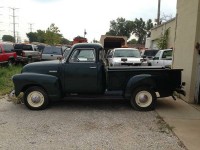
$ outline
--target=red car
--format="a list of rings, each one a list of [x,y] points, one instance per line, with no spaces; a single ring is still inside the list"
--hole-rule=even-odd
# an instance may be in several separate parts
[[[12,43],[7,42],[3,42],[1,43],[0,44],[0,65],[2,64],[6,64],[10,65],[14,63],[17,56],[15,52],[12,51],[14,48]]]

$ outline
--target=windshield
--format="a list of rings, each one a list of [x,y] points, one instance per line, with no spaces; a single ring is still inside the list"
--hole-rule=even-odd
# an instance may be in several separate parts
[[[58,55],[62,55],[62,51],[61,47],[50,47],[48,46],[44,48],[43,53],[44,54],[51,54]]]
[[[5,52],[12,52],[12,51],[14,48],[12,44],[3,44],[3,45]]]
[[[114,57],[131,57],[140,58],[141,57],[140,54],[139,50],[133,50],[122,49],[118,50],[115,50],[114,55]]]
[[[32,51],[33,50],[31,45],[23,45],[22,49],[24,50],[28,50],[29,52],[29,50]]]

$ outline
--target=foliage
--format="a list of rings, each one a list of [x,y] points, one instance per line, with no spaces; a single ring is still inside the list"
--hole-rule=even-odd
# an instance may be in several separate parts
[[[138,36],[138,40],[137,43],[140,44],[144,44],[145,42],[146,37],[148,32],[150,32],[150,30],[153,26],[152,20],[150,19],[145,23],[142,18],[138,19],[136,18],[133,24],[133,35],[134,33],[137,38]]]
[[[142,18],[138,19],[136,17],[135,21],[126,20],[125,18],[118,18],[115,20],[110,21],[110,28],[106,35],[117,36],[127,36],[127,38],[131,38],[129,37],[133,34],[138,38],[137,43],[140,44],[144,44],[146,37],[146,36],[150,34],[150,30],[153,26],[152,20],[150,19],[146,21],[148,22],[143,21],[143,19]]]
[[[61,38],[61,40],[60,44],[71,44],[71,40],[70,42],[69,40],[65,38]]]
[[[0,67],[0,95],[3,95],[9,93],[14,87],[14,86],[11,79],[13,75],[14,75],[21,72],[22,66],[12,66],[8,67]]]
[[[129,41],[128,44],[136,44],[137,42],[137,40],[135,39],[133,39]]]
[[[110,28],[108,32],[107,31],[106,35],[115,36],[127,36],[128,39],[131,35],[132,27],[131,29],[133,22],[131,21],[129,21],[124,18],[120,17],[122,18],[118,18],[115,20],[110,21]]]
[[[171,28],[167,28],[169,29],[165,30],[164,34],[158,39],[157,45],[159,49],[164,49],[168,48],[168,44],[169,30]]]
[[[3,35],[2,40],[5,41],[15,42],[15,40],[13,36],[9,35]]]
[[[57,28],[53,22],[48,29],[46,31],[45,38],[45,42],[50,45],[55,45],[60,43],[62,35],[58,33],[61,31],[58,29],[58,26]]]
[[[70,44],[71,42],[67,39],[62,36],[62,34],[60,34],[60,29],[59,31],[58,26],[57,28],[53,22],[50,26],[51,27],[48,27],[46,31],[41,30],[37,30],[37,32],[30,32],[26,34],[29,40],[29,42],[36,42],[45,43],[50,45],[63,44]]]
[[[38,37],[36,32],[30,32],[26,34],[29,39],[30,42],[38,42]]]

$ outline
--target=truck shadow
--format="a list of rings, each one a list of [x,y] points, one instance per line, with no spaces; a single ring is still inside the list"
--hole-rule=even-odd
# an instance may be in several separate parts
[[[122,110],[134,110],[131,106],[129,102],[130,101],[122,100],[80,100],[76,99],[78,100],[64,100],[56,102],[52,102],[50,108],[51,109],[58,109],[77,110],[102,110],[107,111],[113,110],[111,111],[117,110],[115,111]]]

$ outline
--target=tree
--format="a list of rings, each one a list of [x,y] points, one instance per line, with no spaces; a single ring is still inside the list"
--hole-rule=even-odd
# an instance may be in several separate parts
[[[15,42],[15,40],[13,36],[9,35],[3,35],[2,40],[5,41]]]
[[[147,34],[148,32],[149,34],[150,30],[153,26],[152,20],[150,19],[145,23],[142,18],[138,19],[136,18],[134,22],[133,23],[133,35],[134,33],[137,38],[138,36],[138,44],[144,44],[145,42],[145,41]]]
[[[70,41],[69,40],[65,38],[61,38],[61,40],[60,44],[70,44],[72,42]]]
[[[29,40],[29,42],[38,42],[38,37],[36,32],[30,32],[26,34]]]
[[[137,42],[137,40],[135,39],[133,39],[129,41],[128,44],[136,44]]]
[[[46,35],[45,31],[41,30],[37,30],[37,36],[38,42],[43,43],[45,43],[45,33]]]
[[[61,31],[58,29],[58,26],[57,28],[53,22],[48,29],[46,31],[45,37],[45,41],[47,44],[54,45],[59,44],[61,40],[62,35],[58,33]]]
[[[107,31],[106,35],[115,36],[127,36],[128,39],[131,35],[132,28],[133,22],[131,21],[125,20],[127,19],[120,17],[122,18],[118,18],[115,20],[110,21],[110,28],[108,32]]]

